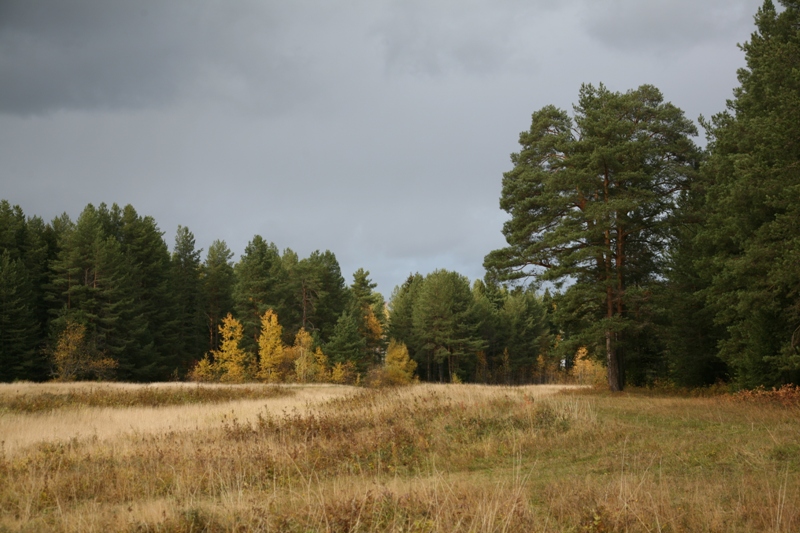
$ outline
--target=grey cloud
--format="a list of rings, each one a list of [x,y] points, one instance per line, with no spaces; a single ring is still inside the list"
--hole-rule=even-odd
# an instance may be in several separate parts
[[[383,18],[375,27],[384,47],[386,63],[390,70],[413,74],[438,75],[456,71],[479,75],[500,71],[513,54],[514,35],[519,31],[524,31],[534,13],[550,12],[552,3],[543,1],[525,2],[510,0],[493,1],[483,0],[466,1],[446,0],[434,2],[419,0],[397,0],[391,3]]]
[[[742,55],[734,45],[749,35],[755,0],[734,14],[725,14],[717,26],[704,28],[723,0],[675,0],[676,8],[655,0],[639,0],[643,6],[664,5],[652,12],[629,0],[347,0],[339,3],[316,0],[0,0],[0,114],[0,188],[4,197],[47,219],[65,210],[75,217],[88,202],[132,203],[140,213],[154,216],[171,244],[178,223],[191,228],[203,249],[219,237],[238,255],[255,233],[305,256],[316,248],[334,251],[349,282],[355,268],[368,268],[386,295],[411,272],[447,268],[472,277],[481,277],[483,255],[504,245],[501,229],[506,214],[498,208],[502,173],[510,169],[508,154],[517,150],[518,132],[529,128],[530,112],[551,103],[568,110],[582,81],[604,82],[617,91],[652,82],[692,116],[711,113],[729,96]],[[699,22],[684,21],[678,6],[696,15]],[[660,34],[655,24],[678,23]],[[677,46],[674,56],[652,52]],[[627,27],[639,27],[632,35],[618,35]]]
[[[582,11],[582,21],[587,30],[594,38],[611,47],[628,51],[650,51],[667,52],[689,48],[705,42],[729,38],[740,33],[742,28],[752,26],[752,17],[761,1],[755,0],[602,0],[587,2]]]
[[[169,105],[187,97],[207,96],[248,99],[257,94],[263,105],[280,108],[303,96],[312,84],[304,78],[302,51],[282,46],[281,33],[287,25],[279,19],[290,14],[271,7],[269,3],[173,0],[165,2],[159,0],[115,1],[65,0],[46,2],[20,0],[5,0],[0,6],[0,111],[15,114],[37,114],[63,109],[135,109]]]

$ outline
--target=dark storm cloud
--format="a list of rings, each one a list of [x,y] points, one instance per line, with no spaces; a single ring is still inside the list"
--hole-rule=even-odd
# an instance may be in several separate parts
[[[311,87],[302,76],[302,54],[281,47],[282,13],[258,2],[230,2],[175,0],[98,1],[84,0],[63,0],[48,2],[21,0],[5,0],[0,7],[0,111],[13,114],[37,114],[63,109],[101,109],[162,107],[189,97],[206,96],[233,98],[249,93],[260,93],[266,106],[277,107],[286,105]]]

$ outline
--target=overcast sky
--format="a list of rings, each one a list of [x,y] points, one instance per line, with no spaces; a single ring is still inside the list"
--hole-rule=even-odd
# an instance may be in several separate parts
[[[74,220],[87,203],[132,204],[141,215],[153,215],[171,247],[178,224],[188,226],[204,250],[214,239],[224,239],[238,258],[254,234],[306,256],[315,249],[334,251],[349,285],[357,267],[368,269],[385,297],[411,273],[447,268],[473,278],[482,277],[484,254],[505,244],[500,230],[507,215],[498,208],[502,173],[511,169],[509,154],[518,150],[518,133],[529,128],[531,113],[550,103],[571,110],[581,83],[603,83],[618,92],[653,83],[692,120],[721,111],[737,83],[735,71],[745,63],[737,44],[750,39],[758,0],[0,0],[0,197],[47,221],[66,211]]]

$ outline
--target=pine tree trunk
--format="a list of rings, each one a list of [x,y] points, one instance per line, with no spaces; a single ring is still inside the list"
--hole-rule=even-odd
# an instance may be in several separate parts
[[[606,329],[605,333],[607,358],[607,374],[609,387],[611,391],[616,392],[621,391],[623,387],[622,374],[622,370],[617,349],[615,345],[615,333],[610,329]],[[614,317],[614,297],[613,290],[610,284],[607,287],[607,318],[610,319]]]
[[[607,362],[607,366],[608,382],[610,390],[614,392],[619,392],[623,389],[621,367],[616,347],[614,345],[613,339],[614,333],[608,329],[605,333],[606,340]]]

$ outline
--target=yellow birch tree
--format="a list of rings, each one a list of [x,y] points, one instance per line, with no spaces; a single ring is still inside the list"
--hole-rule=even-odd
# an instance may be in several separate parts
[[[386,354],[385,363],[386,378],[389,383],[393,385],[402,385],[411,383],[414,378],[414,372],[417,366],[416,361],[410,359],[409,353],[405,344],[392,339],[389,344]]]
[[[312,348],[313,344],[313,340],[310,334],[304,328],[300,328],[295,338],[294,345],[289,349],[291,358],[294,362],[296,378],[298,382],[306,383],[312,380],[314,375],[315,365],[314,354]]]
[[[356,380],[357,374],[355,365],[352,360],[344,363],[340,362],[335,363],[331,369],[330,376],[330,382],[338,384],[351,384]]]
[[[281,340],[282,332],[282,326],[279,324],[277,314],[270,309],[261,318],[261,332],[258,343],[259,345],[259,367],[258,378],[268,382],[274,383],[282,381],[283,377],[282,365],[284,361],[284,348]]]
[[[52,353],[56,371],[56,379],[60,381],[73,381],[77,379],[93,378],[98,379],[110,379],[118,365],[117,361],[104,355],[96,349],[93,342],[86,338],[86,329],[84,325],[72,320],[67,320],[66,326],[59,336],[56,346]]]
[[[323,353],[322,348],[317,347],[314,354],[314,362],[315,366],[314,371],[314,380],[319,383],[330,382],[331,374],[329,367],[329,359],[327,355]]]
[[[222,340],[220,350],[212,352],[214,356],[215,363],[219,368],[221,376],[221,380],[225,382],[243,382],[249,377],[248,366],[248,354],[238,346],[243,336],[243,328],[240,322],[229,313],[219,327],[220,336]]]

